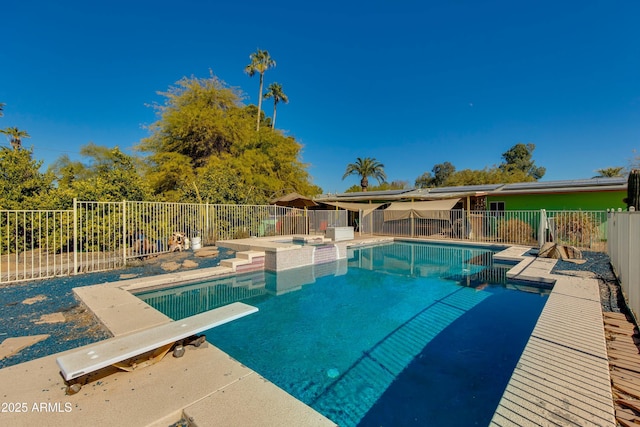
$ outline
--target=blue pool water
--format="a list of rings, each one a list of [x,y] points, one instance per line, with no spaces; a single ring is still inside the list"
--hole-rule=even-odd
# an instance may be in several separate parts
[[[350,251],[348,261],[321,265],[279,273],[259,272],[139,295],[142,299],[174,318],[181,318],[238,300],[260,307],[260,312],[206,332],[207,340],[341,426],[400,426],[404,425],[465,426],[488,424],[546,300],[547,290],[509,283],[505,278],[506,267],[494,265],[490,251],[431,244],[395,243]]]

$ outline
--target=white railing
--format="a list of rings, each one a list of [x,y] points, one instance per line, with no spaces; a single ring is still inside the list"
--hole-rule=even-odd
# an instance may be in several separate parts
[[[170,236],[179,232],[192,241],[198,239],[201,246],[214,245],[216,241],[240,238],[298,234],[322,234],[331,226],[347,226],[349,213],[344,210],[305,210],[269,205],[218,205],[128,201],[118,202],[74,201],[73,210],[44,210],[0,211],[0,283],[20,281],[119,268],[130,259],[150,256],[168,252]],[[553,241],[591,250],[605,250],[607,217],[605,211],[474,211],[452,210],[430,213],[428,218],[413,217],[399,220],[385,220],[383,211],[375,211],[358,219],[358,231],[365,234],[410,237],[453,239],[502,244],[540,245],[546,241]]]
[[[71,274],[73,270],[74,261],[73,256],[73,211],[63,210],[17,210],[13,211],[4,210],[0,212],[0,283]]]
[[[607,211],[546,211],[547,223],[547,241],[553,241],[564,245],[568,245],[591,250],[605,252],[607,239]]]
[[[462,239],[476,242],[514,244],[536,246],[549,241],[591,250],[605,251],[606,238],[606,211],[547,211],[543,210],[519,211],[472,211],[458,210],[429,212],[430,218],[420,218],[416,216],[398,220],[385,220],[384,211],[378,210],[360,218],[360,232],[367,234],[425,238]]]
[[[173,233],[180,233],[192,241],[199,239],[201,245],[214,245],[216,241],[237,238],[316,233],[329,226],[347,226],[347,216],[345,211],[310,211],[271,205],[217,205],[128,201],[118,202],[74,201],[73,208],[69,210],[34,210],[0,211],[0,283],[23,281],[57,276],[115,269],[124,266],[128,259],[156,255],[170,251],[169,240]]]
[[[614,272],[619,280],[628,305],[637,319],[640,312],[640,212],[619,212],[610,211],[607,223],[607,248],[608,252]]]

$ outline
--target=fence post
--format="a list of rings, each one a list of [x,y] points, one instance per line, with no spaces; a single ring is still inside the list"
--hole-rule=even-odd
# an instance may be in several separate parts
[[[209,209],[209,205],[208,200],[205,205],[205,215],[204,228],[203,233],[201,237],[203,247],[205,244],[205,238],[207,241],[207,245],[209,244],[208,240],[210,235],[210,222]]]
[[[544,209],[540,209],[540,222],[538,228],[538,243],[540,248],[542,248],[546,242],[546,235],[547,223],[546,210]]]
[[[127,242],[126,213],[126,200],[122,200],[122,240],[123,254],[122,252],[123,260],[123,265],[126,265],[127,261],[127,247],[126,242]]]
[[[77,204],[77,200],[75,197],[73,200],[73,241],[74,251],[73,249],[74,255],[74,275],[78,274],[78,225]]]

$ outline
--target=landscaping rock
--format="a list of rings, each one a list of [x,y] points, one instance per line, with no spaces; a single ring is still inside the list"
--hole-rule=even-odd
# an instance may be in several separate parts
[[[214,247],[209,247],[203,248],[194,252],[194,255],[199,258],[210,257],[215,257],[219,255],[219,250],[217,247],[213,246]]]
[[[22,304],[31,305],[35,303],[43,301],[47,299],[48,298],[44,295],[39,295],[29,298],[26,299],[22,301]]]
[[[198,263],[195,262],[191,260],[185,260],[184,262],[183,260],[182,267],[185,268],[193,268],[198,267]]]
[[[65,318],[63,314],[64,313],[56,312],[58,313],[45,314],[41,315],[40,319],[34,322],[36,324],[46,324],[59,323],[63,323],[65,322]]]
[[[21,351],[21,350],[39,342],[49,338],[50,334],[43,334],[41,335],[28,336],[22,337],[18,337],[8,338],[3,341],[0,345],[0,360],[5,358],[16,354]]]
[[[167,272],[170,272],[178,270],[180,268],[181,264],[177,264],[179,263],[172,261],[170,262],[166,262],[161,264],[162,271],[163,270]]]

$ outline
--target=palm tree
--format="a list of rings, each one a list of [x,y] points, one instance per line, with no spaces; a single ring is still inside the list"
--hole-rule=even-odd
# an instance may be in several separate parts
[[[624,176],[623,173],[624,167],[607,167],[609,168],[605,168],[596,170],[598,174],[595,178],[610,177],[620,177]]]
[[[20,130],[16,127],[9,127],[11,128],[1,129],[0,132],[8,136],[10,139],[11,146],[16,150],[20,150],[22,146],[21,144],[22,138],[30,138],[30,136],[25,130]]]
[[[259,49],[250,55],[251,63],[245,67],[245,72],[251,77],[257,73],[259,74],[260,78],[257,124],[256,130],[259,130],[259,127],[261,115],[261,109],[263,86],[263,79],[265,71],[276,66],[275,62],[269,55],[268,51]]]
[[[272,125],[272,129],[275,129],[276,116],[276,112],[277,104],[281,101],[286,104],[288,103],[288,99],[287,95],[283,92],[282,87],[279,83],[273,82],[275,83],[271,83],[267,89],[267,91],[264,95],[264,98],[267,99],[273,97],[274,103],[273,118]]]
[[[385,182],[386,178],[386,175],[384,171],[384,165],[377,161],[376,159],[367,157],[363,159],[358,157],[355,163],[348,164],[342,178],[343,180],[350,175],[357,175],[361,177],[361,181],[360,184],[363,191],[367,191],[368,184],[368,177],[373,177],[380,183]]]

